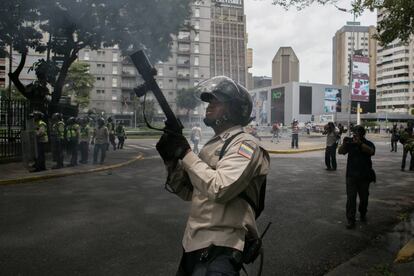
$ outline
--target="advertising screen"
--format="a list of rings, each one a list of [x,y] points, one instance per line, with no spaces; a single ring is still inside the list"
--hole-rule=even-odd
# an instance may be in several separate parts
[[[330,113],[341,112],[342,108],[342,93],[341,89],[331,88],[325,88],[324,105],[324,113]]]
[[[271,90],[271,118],[272,122],[275,122],[284,123],[284,115],[285,95],[284,87],[278,87],[280,88],[275,88]]]
[[[369,102],[369,58],[362,56],[354,56],[352,60],[353,61],[352,80],[352,89],[351,100],[356,101]]]
[[[300,86],[299,91],[299,114],[312,114],[312,87],[304,86]]]

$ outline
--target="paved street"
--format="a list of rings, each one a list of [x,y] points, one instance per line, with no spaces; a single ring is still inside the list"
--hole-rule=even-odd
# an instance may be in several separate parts
[[[128,143],[145,154],[143,159],[123,168],[90,174],[52,179],[46,181],[0,187],[0,266],[2,275],[173,275],[181,253],[180,243],[188,212],[188,204],[164,190],[165,173],[161,162],[152,147],[156,140],[142,140]],[[398,215],[414,208],[414,172],[400,172],[401,152],[390,154],[388,145],[383,141],[378,141],[374,164],[377,174],[378,182],[372,185],[367,226],[357,224],[357,230],[345,230],[345,157],[338,156],[338,172],[329,172],[325,170],[322,151],[306,153],[272,155],[271,170],[268,179],[266,208],[258,223],[262,230],[268,221],[274,222],[265,238],[266,261],[263,275],[322,275],[344,262],[375,242],[378,235],[387,231],[398,221]]]

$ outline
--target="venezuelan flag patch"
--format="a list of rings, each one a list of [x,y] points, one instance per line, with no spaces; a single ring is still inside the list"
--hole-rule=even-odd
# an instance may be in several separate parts
[[[249,159],[251,159],[254,152],[254,148],[245,142],[243,142],[240,146],[239,151],[238,149],[238,154],[239,154]]]

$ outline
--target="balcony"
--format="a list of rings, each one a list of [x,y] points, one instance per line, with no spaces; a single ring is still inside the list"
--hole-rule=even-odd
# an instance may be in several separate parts
[[[191,54],[191,50],[189,49],[178,49],[177,52],[179,54],[190,55]]]
[[[187,80],[190,79],[190,75],[189,73],[187,74],[183,74],[179,73],[178,75],[177,73],[177,79]]]
[[[121,76],[124,78],[136,78],[137,75],[134,73],[127,71],[122,71]]]
[[[190,43],[191,41],[190,36],[185,36],[187,37],[178,37],[177,40],[178,42],[183,43]]]
[[[177,62],[177,67],[189,68],[190,66],[190,60],[187,60],[183,62]]]

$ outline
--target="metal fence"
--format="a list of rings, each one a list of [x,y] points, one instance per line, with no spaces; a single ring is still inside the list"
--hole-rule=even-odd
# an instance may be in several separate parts
[[[28,116],[30,110],[30,106],[28,101],[22,100],[14,100],[2,99],[0,96],[0,162],[15,160],[21,159],[22,153],[22,141],[21,137],[22,133],[26,128],[26,120]]]

